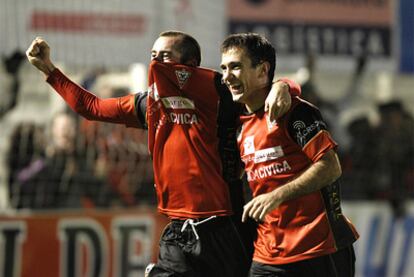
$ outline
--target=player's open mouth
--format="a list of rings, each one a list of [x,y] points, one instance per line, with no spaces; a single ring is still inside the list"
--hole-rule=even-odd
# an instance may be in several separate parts
[[[230,89],[232,93],[238,94],[242,92],[242,86],[240,85],[230,85]]]

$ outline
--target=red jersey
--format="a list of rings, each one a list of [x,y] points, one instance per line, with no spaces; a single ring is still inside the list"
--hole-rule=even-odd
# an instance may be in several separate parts
[[[298,98],[293,98],[290,111],[276,123],[269,122],[267,114],[262,111],[249,115],[241,116],[242,129],[238,140],[241,156],[244,163],[249,184],[254,196],[269,192],[295,178],[330,150],[334,149],[337,145],[326,130],[326,126],[318,110],[310,104]],[[265,217],[264,223],[258,225],[258,235],[255,245],[254,260],[261,263],[270,264],[284,264],[312,258],[334,252],[354,242],[358,236],[353,226],[342,213],[340,204],[339,187],[338,181],[317,191],[283,203]]]
[[[193,218],[208,217],[214,215],[228,215],[232,214],[228,187],[221,174],[221,162],[218,147],[219,139],[217,131],[217,120],[220,96],[215,87],[216,72],[212,70],[175,64],[160,63],[153,61],[149,67],[149,94],[147,108],[147,117],[149,137],[149,150],[152,155],[156,189],[158,198],[158,209],[171,217],[180,218]]]
[[[145,93],[117,98],[101,99],[75,84],[57,69],[46,79],[72,108],[87,119],[124,124],[133,127],[148,127],[149,148],[153,161],[154,175],[159,211],[173,218],[199,218],[214,215],[222,216],[232,214],[229,187],[236,178],[237,162],[239,156],[236,143],[236,122],[238,107],[232,102],[231,95],[224,86],[220,84],[220,74],[211,70],[179,65],[165,64],[152,62],[149,71],[150,86],[149,97]],[[147,122],[141,116],[147,112]]]

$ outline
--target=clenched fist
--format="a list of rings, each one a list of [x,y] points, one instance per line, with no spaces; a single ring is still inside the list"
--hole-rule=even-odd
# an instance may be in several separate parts
[[[41,71],[47,76],[55,69],[55,67],[52,63],[50,59],[50,48],[46,41],[39,37],[35,38],[29,47],[26,52],[26,55],[30,63],[36,67],[37,69]]]

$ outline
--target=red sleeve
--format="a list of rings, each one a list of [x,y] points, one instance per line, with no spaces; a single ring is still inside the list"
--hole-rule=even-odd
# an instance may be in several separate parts
[[[337,144],[326,130],[321,130],[318,134],[311,139],[303,148],[303,150],[308,157],[314,163],[321,159],[325,153],[332,149],[336,149],[337,148]]]
[[[289,91],[292,97],[293,96],[300,96],[301,94],[301,88],[299,84],[298,84],[294,81],[287,78],[281,78],[276,81],[280,81],[284,82],[289,85],[290,88]]]
[[[137,117],[135,107],[135,96],[131,95],[115,98],[102,99],[74,83],[59,70],[55,69],[48,77],[46,80],[74,111],[89,120],[109,122],[113,123],[124,124],[130,127],[142,128],[142,127]]]

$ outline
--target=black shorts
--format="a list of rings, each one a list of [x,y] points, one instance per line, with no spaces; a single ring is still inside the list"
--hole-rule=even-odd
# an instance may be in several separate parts
[[[239,235],[230,217],[217,217],[195,226],[195,233],[191,226],[187,226],[182,233],[182,227],[185,221],[177,220],[173,220],[166,228],[160,240],[159,247],[159,255],[157,263],[151,268],[147,274],[151,277],[183,276],[200,277],[240,277],[247,276],[250,262],[248,259]]]
[[[351,245],[332,254],[288,264],[280,265],[272,265],[264,264],[253,261],[249,275],[251,277],[330,277],[353,277],[355,274],[355,256],[353,246]]]

